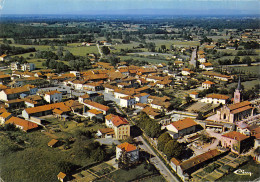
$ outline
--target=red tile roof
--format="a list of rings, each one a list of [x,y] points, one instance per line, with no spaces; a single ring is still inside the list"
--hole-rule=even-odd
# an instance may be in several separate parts
[[[233,139],[239,141],[245,140],[246,139],[250,137],[248,136],[247,136],[235,131],[230,131],[232,132],[227,133],[221,136],[224,137],[225,137]]]
[[[193,119],[189,118],[187,118],[171,123],[178,131],[194,126],[198,125],[197,124]]]
[[[85,100],[84,103],[93,107],[100,109],[104,111],[108,111],[109,109],[109,107],[104,105],[100,104],[99,103],[88,100]]]
[[[229,97],[225,95],[219,94],[209,94],[205,97],[209,98],[218,99],[222,99],[226,100],[230,98]]]
[[[11,123],[19,126],[23,127],[23,130],[26,131],[37,128],[38,126],[37,124],[23,119],[16,117],[11,117],[5,124]]]
[[[244,101],[242,102],[230,105],[227,107],[231,110],[234,110],[242,107],[247,106],[251,104],[249,101]]]
[[[201,84],[208,84],[212,85],[216,83],[206,80],[208,81],[206,81]]]
[[[128,125],[129,124],[127,120],[125,118],[118,116],[114,116],[116,117],[113,117],[111,121],[112,121],[113,124],[117,127],[123,125]]]
[[[130,152],[133,151],[137,149],[137,147],[133,145],[126,142],[124,143],[123,143],[117,146],[119,148],[122,150],[123,148],[126,152]]]

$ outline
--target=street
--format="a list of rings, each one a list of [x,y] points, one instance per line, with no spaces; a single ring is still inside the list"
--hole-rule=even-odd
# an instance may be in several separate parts
[[[150,160],[152,164],[156,167],[166,180],[168,182],[175,182],[179,181],[170,171],[161,160],[141,136],[139,136],[135,138],[136,141],[140,141],[142,144],[139,145],[140,148],[150,154],[154,156]]]

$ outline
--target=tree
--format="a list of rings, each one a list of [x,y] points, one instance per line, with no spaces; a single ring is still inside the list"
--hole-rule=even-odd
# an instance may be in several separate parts
[[[107,55],[110,54],[110,50],[107,46],[103,46],[102,49],[103,54]]]
[[[157,148],[162,151],[163,149],[164,151],[164,148],[167,142],[171,140],[172,140],[172,138],[169,134],[169,133],[166,132],[162,134],[158,137],[158,143]]]
[[[118,160],[118,167],[120,168],[127,169],[130,165],[130,158],[127,154],[127,150],[126,152],[124,148],[121,150],[121,154]]]
[[[171,140],[167,142],[164,148],[164,151],[163,151],[165,155],[166,155],[168,159],[171,159],[173,157],[178,158],[180,155],[182,151],[182,146],[175,140]]]
[[[187,104],[190,104],[192,102],[192,98],[189,96],[188,95],[185,99]]]
[[[233,60],[232,64],[239,64],[240,62],[240,57],[236,56]]]
[[[245,56],[247,57],[244,57],[242,61],[243,63],[249,65],[247,66],[251,66],[251,62],[252,62],[251,58],[249,56]]]
[[[161,49],[164,51],[166,51],[166,46],[165,45],[161,45]]]
[[[100,148],[99,146],[96,150],[92,150],[91,158],[96,161],[99,162],[99,161],[103,161],[106,157],[106,153],[104,149],[100,146]]]

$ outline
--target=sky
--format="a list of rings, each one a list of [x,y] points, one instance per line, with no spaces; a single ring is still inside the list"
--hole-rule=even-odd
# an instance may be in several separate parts
[[[150,14],[159,15],[157,14],[174,15],[235,15],[252,14],[256,14],[260,15],[260,0],[0,0],[0,14],[84,14],[88,15],[111,14],[109,15],[118,14],[132,15],[137,14]]]

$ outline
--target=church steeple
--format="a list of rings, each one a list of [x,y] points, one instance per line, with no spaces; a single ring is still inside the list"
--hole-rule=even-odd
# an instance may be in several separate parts
[[[242,88],[241,85],[241,80],[239,75],[239,78],[238,85],[234,93],[234,104],[239,103],[240,103],[241,93]]]
[[[241,91],[242,87],[241,86],[241,80],[239,75],[239,79],[238,84],[236,91],[237,90]]]

